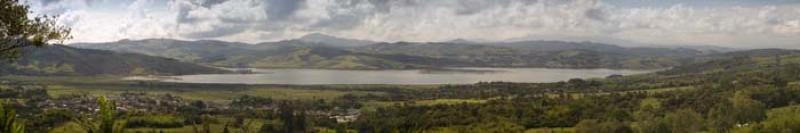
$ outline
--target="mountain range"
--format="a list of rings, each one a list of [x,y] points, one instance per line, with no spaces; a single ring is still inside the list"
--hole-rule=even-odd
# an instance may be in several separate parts
[[[494,42],[470,42],[465,40],[442,42],[378,42],[365,40],[347,39],[321,34],[310,34],[297,39],[251,44],[231,42],[203,40],[197,41],[188,41],[165,39],[125,40],[102,43],[78,43],[69,45],[76,47],[130,53],[135,53],[176,59],[181,61],[221,67],[295,68],[352,69],[408,69],[454,67],[534,67],[557,68],[601,68],[624,69],[654,69],[671,67],[683,64],[691,57],[716,53],[720,51],[685,48],[669,48],[623,47],[609,44],[586,42],[542,41]]]

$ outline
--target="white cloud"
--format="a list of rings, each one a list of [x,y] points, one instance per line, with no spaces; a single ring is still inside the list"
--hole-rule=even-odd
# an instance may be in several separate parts
[[[71,42],[98,41],[111,41],[128,38],[221,39],[231,41],[258,42],[294,38],[308,33],[321,32],[352,38],[394,41],[439,41],[461,38],[485,40],[501,40],[519,38],[582,40],[588,38],[606,38],[602,40],[625,40],[644,43],[673,44],[709,44],[734,47],[774,47],[797,48],[800,34],[800,4],[771,4],[712,6],[693,6],[689,3],[656,7],[623,7],[596,0],[541,0],[537,1],[519,0],[323,0],[176,0],[169,1],[149,0],[130,1],[123,9],[97,9],[109,4],[92,4],[91,0],[78,0],[44,4],[32,2],[35,10],[42,13],[56,13],[61,15],[62,23],[72,26],[76,39]],[[152,9],[160,5],[165,9]]]

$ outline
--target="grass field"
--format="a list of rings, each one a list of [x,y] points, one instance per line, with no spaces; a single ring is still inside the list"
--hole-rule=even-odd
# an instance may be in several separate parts
[[[568,128],[541,128],[529,129],[524,132],[526,133],[575,133],[575,129],[570,127]]]
[[[387,87],[387,85],[336,85],[314,86],[271,85],[250,85],[228,84],[199,84],[177,83],[163,83],[150,81],[144,82],[122,80],[122,77],[108,77],[104,76],[96,77],[40,77],[18,76],[8,76],[6,77],[0,77],[0,81],[11,81],[22,84],[27,84],[44,85],[50,96],[57,97],[67,95],[81,95],[108,96],[128,92],[155,94],[170,94],[192,100],[217,101],[225,102],[244,95],[274,98],[274,99],[303,100],[324,99],[329,100],[347,94],[353,94],[358,95],[371,94],[380,95],[384,93],[373,91],[354,91],[336,90],[336,88],[378,88]],[[398,88],[409,88],[422,89],[436,87],[434,86],[395,86]]]
[[[376,94],[380,95],[381,93],[377,92],[355,91],[316,90],[286,87],[258,87],[243,89],[231,89],[221,88],[216,90],[212,89],[207,89],[187,90],[183,89],[179,90],[171,89],[142,89],[111,86],[104,86],[100,87],[90,86],[53,85],[52,85],[47,86],[47,89],[50,96],[57,97],[67,95],[84,94],[98,96],[109,96],[127,92],[139,92],[156,95],[163,94],[169,94],[192,100],[219,101],[226,101],[245,95],[264,97],[268,97],[276,99],[306,100],[319,99],[324,99],[328,100],[347,94],[355,94],[359,95],[364,94]]]
[[[471,104],[479,104],[484,103],[489,100],[475,99],[436,99],[432,100],[423,100],[415,101],[414,103],[418,105],[427,105],[425,106],[432,105],[443,105],[441,104],[447,105],[460,104],[464,103]]]

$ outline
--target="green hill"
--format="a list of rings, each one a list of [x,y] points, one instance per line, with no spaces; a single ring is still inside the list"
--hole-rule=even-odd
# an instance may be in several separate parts
[[[343,44],[348,42],[357,43],[352,40],[342,40],[331,42],[337,44],[329,44],[323,40],[338,40],[331,36],[325,36],[325,38],[312,41],[301,39],[251,44],[217,41],[186,41],[162,39],[134,40],[125,40],[116,42],[71,44],[76,47],[136,53],[171,58],[189,62],[215,66],[234,67],[291,68],[359,69],[403,69],[449,67],[535,67],[558,68],[602,68],[625,69],[644,69],[667,68],[685,64],[690,58],[711,53],[692,49],[678,48],[630,48],[598,43],[582,42],[536,41],[488,43],[468,43],[448,42],[416,43],[406,42],[369,44],[365,42],[360,42],[356,45],[349,45]]]
[[[461,62],[408,55],[376,54],[360,53],[347,50],[325,44],[294,40],[264,43],[252,45],[241,45],[234,43],[215,41],[190,41],[168,40],[143,40],[139,41],[123,41],[107,43],[85,44],[73,44],[78,47],[135,53],[171,58],[189,62],[228,67],[248,67],[271,68],[314,68],[337,69],[406,69],[423,68],[447,64],[463,64]]]
[[[353,48],[354,51],[369,53],[374,53],[416,55],[427,57],[445,59],[450,59],[458,61],[468,62],[475,66],[486,67],[537,67],[560,68],[600,68],[643,69],[664,68],[681,65],[686,62],[685,58],[706,54],[697,50],[685,49],[655,48],[626,48],[612,45],[591,43],[557,42],[545,41],[529,41],[524,42],[481,44],[445,43],[409,43],[405,42],[393,43],[383,43],[363,47]]]
[[[719,73],[732,73],[736,72],[738,73],[754,71],[762,71],[767,70],[772,71],[781,67],[794,66],[800,66],[800,50],[770,49],[758,49],[752,50],[731,52],[711,55],[694,58],[692,60],[693,63],[681,66],[679,66],[669,70],[661,72],[667,74],[686,74]]]
[[[152,74],[157,75],[178,75],[193,74],[216,73],[224,73],[228,71],[215,68],[177,61],[173,59],[130,53],[119,53],[110,51],[83,49],[76,48],[60,45],[53,45],[48,47],[38,48],[27,48],[23,50],[24,55],[18,60],[11,62],[5,62],[0,65],[0,75],[148,75]]]
[[[187,62],[205,62],[214,61],[238,52],[247,50],[243,47],[248,44],[228,42],[204,40],[198,41],[185,41],[166,39],[148,39],[146,40],[123,40],[114,42],[100,43],[82,43],[70,44],[70,46],[81,48],[106,50],[130,53],[138,53],[147,55],[171,58]]]

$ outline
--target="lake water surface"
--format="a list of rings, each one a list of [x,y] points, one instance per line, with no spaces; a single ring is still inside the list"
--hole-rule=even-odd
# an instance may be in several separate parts
[[[242,84],[296,84],[300,85],[321,84],[468,84],[487,81],[528,82],[554,82],[567,80],[573,78],[600,78],[615,74],[626,75],[646,73],[653,71],[641,70],[622,70],[600,69],[561,69],[539,68],[454,68],[456,69],[438,70],[338,70],[316,69],[251,69],[253,74],[215,74],[193,75],[174,76],[154,78],[155,77],[129,77],[128,80],[158,80],[166,82],[197,83],[219,83]]]

